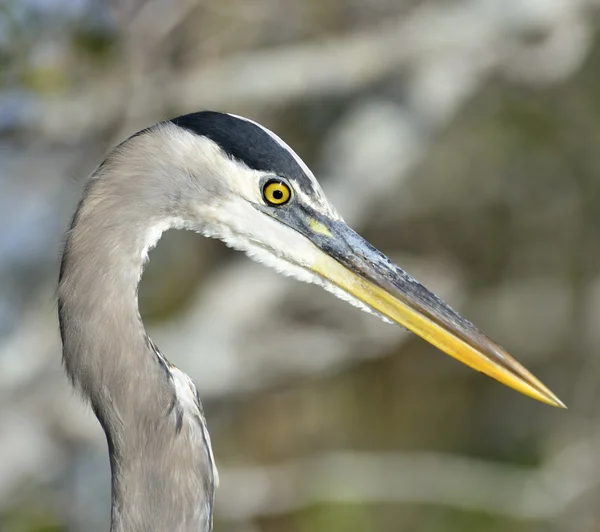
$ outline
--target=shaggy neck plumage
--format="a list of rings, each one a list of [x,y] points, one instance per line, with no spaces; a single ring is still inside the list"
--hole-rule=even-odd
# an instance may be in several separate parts
[[[200,419],[194,412],[184,412],[179,404],[171,366],[155,350],[147,337],[138,312],[137,289],[146,253],[165,229],[177,224],[177,206],[168,187],[176,170],[165,180],[160,174],[163,170],[152,167],[152,160],[145,159],[142,154],[136,164],[125,165],[118,155],[106,163],[89,182],[67,238],[61,271],[58,296],[64,362],[69,375],[88,397],[105,431],[109,446],[112,475],[112,532],[155,531],[205,532],[212,528],[213,473],[202,430],[193,425]],[[145,195],[147,190],[152,190],[152,196]],[[191,420],[181,423],[184,416]]]

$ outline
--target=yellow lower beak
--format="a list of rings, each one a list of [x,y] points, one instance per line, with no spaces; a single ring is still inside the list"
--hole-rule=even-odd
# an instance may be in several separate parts
[[[361,247],[357,255],[355,246],[344,246],[345,252],[335,254],[335,259],[327,252],[321,253],[312,268],[314,272],[325,278],[378,312],[415,333],[444,352],[465,364],[528,396],[556,407],[567,408],[550,390],[499,346],[482,334],[469,322],[456,313],[407,274],[394,265],[370,246],[366,248]],[[349,266],[342,265],[340,259]],[[383,283],[382,279],[391,281]]]

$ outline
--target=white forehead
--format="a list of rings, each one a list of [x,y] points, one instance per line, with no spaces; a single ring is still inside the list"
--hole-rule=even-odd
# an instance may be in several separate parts
[[[282,139],[272,131],[257,122],[241,116],[233,114],[228,115],[232,117],[250,123],[259,128],[273,139],[280,147],[288,152],[292,156],[294,160],[313,184],[317,196],[313,197],[309,196],[299,189],[295,191],[302,201],[314,207],[325,214],[335,219],[342,219],[333,206],[329,202],[326,198],[316,178],[311,170],[295,151]]]

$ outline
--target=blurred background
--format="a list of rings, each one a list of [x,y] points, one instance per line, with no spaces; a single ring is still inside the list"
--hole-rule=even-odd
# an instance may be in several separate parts
[[[108,531],[110,515],[110,479],[106,442],[98,423],[63,376],[54,297],[62,239],[85,180],[115,143],[156,121],[204,108],[241,114],[261,122],[284,138],[313,169],[331,200],[353,227],[488,333],[554,390],[570,409],[562,411],[537,403],[464,367],[412,335],[362,313],[316,288],[283,278],[214,242],[186,232],[168,232],[153,252],[141,285],[140,309],[152,337],[167,356],[195,379],[205,407],[222,484],[217,492],[215,529],[244,532],[312,531],[587,532],[600,530],[600,57],[599,0],[0,0],[0,499],[0,529],[4,532]]]

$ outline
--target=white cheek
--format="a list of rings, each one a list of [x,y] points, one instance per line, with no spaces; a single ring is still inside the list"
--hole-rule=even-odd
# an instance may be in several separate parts
[[[229,159],[224,159],[220,161],[220,167],[217,172],[224,187],[234,199],[228,201],[232,202],[240,198],[251,203],[259,203],[263,202],[260,180],[266,174],[251,169],[240,163]]]
[[[262,249],[285,261],[294,263],[301,267],[311,268],[320,252],[309,240],[296,231],[262,213],[242,198],[236,197],[223,204],[204,210],[202,215],[205,223],[201,232],[206,236],[219,238],[232,248],[247,252],[252,257],[257,247]]]
[[[283,275],[290,276],[302,282],[317,284],[341,299],[364,311],[377,315],[386,322],[391,322],[382,315],[326,279],[312,271],[312,267],[323,252],[308,239],[296,231],[270,218],[242,200],[238,198],[229,202],[226,207],[222,206],[204,214],[208,222],[201,232],[206,236],[222,240],[230,247],[244,252],[252,259],[274,269]],[[221,212],[227,212],[226,220],[220,220]]]

